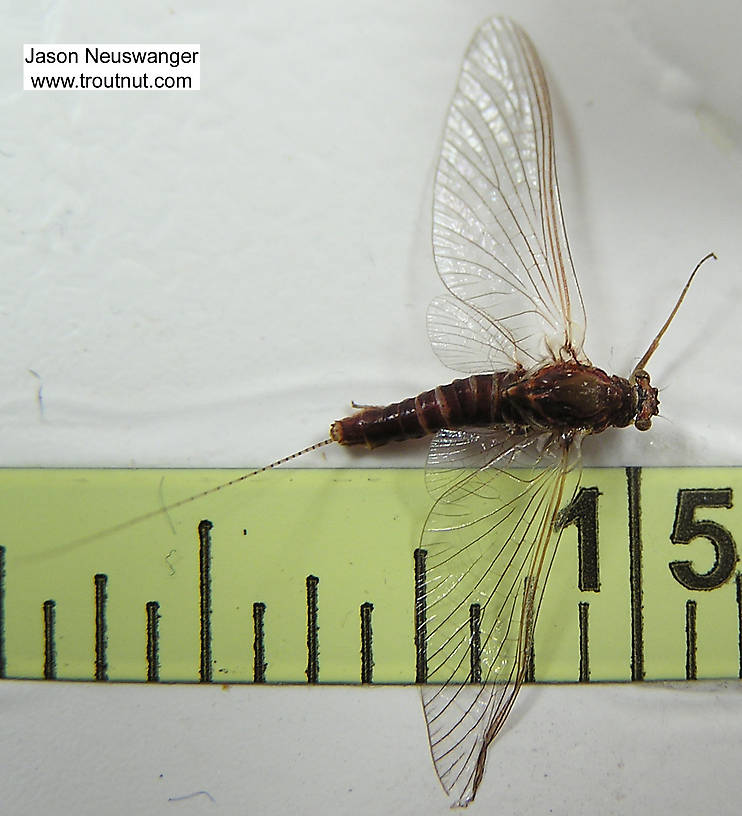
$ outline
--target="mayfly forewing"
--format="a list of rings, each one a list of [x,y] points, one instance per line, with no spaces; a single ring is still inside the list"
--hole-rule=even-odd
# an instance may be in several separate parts
[[[426,486],[433,499],[437,500],[446,494],[449,500],[453,495],[450,490],[456,482],[476,471],[488,472],[489,468],[531,467],[536,468],[550,467],[553,463],[548,434],[529,433],[520,435],[505,427],[487,428],[463,428],[443,429],[433,437],[428,454],[425,471]]]
[[[426,685],[421,690],[433,761],[443,788],[462,806],[473,799],[482,776],[487,748],[502,726],[525,677],[540,601],[559,535],[554,532],[554,520],[562,504],[566,477],[574,451],[579,455],[579,437],[567,441],[560,434],[545,439],[534,434],[510,438],[510,448],[493,437],[488,452],[478,434],[472,431],[468,446],[465,439],[466,431],[441,433],[437,438],[429,469],[441,471],[437,486],[449,481],[428,515],[421,541],[426,563],[425,622]],[[518,457],[531,460],[528,467],[512,468]],[[476,468],[477,458],[484,457],[485,463]]]
[[[428,330],[435,351],[445,365],[468,373],[518,365],[529,368],[548,359],[576,359],[587,363],[582,347],[585,328],[584,306],[572,262],[563,222],[555,167],[551,107],[545,75],[534,48],[524,31],[510,20],[495,17],[482,25],[469,45],[446,122],[434,191],[433,248],[439,274],[452,296],[434,299],[429,313]]]

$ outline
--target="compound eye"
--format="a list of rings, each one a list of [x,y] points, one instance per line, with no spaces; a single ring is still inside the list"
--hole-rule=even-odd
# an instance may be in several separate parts
[[[647,386],[649,386],[650,382],[650,376],[644,369],[638,369],[631,373],[630,382],[635,383],[641,382]]]
[[[651,427],[651,419],[647,418],[637,418],[634,423],[636,428],[641,431],[648,431]]]

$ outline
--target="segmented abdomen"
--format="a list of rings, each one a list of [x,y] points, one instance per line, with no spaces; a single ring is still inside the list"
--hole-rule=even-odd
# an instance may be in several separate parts
[[[400,441],[432,434],[443,428],[453,428],[465,426],[488,426],[504,423],[518,423],[519,416],[513,416],[514,408],[503,396],[506,389],[523,377],[522,372],[513,371],[474,375],[464,379],[460,379],[388,406],[374,406],[365,408],[351,416],[334,422],[330,430],[330,437],[338,443],[348,445],[364,445],[372,449],[392,441]]]

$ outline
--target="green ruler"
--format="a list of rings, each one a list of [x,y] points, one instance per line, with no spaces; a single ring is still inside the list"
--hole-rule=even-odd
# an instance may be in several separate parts
[[[273,470],[237,486],[106,536],[78,541],[117,523],[234,478],[234,470],[0,470],[0,675],[9,678],[169,682],[410,683],[421,675],[423,655],[415,650],[416,593],[425,582],[425,553],[419,550],[420,529],[431,504],[421,469]],[[738,677],[741,673],[741,581],[737,571],[736,537],[742,526],[732,498],[742,486],[742,468],[585,469],[577,497],[564,519],[568,519],[535,632],[534,681],[619,680]]]

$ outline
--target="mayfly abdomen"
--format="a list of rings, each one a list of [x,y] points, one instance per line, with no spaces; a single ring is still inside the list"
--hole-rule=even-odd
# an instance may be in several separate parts
[[[640,371],[635,383],[617,376],[611,376],[599,368],[576,362],[563,362],[546,365],[532,374],[526,374],[522,368],[507,372],[473,375],[387,406],[371,406],[334,423],[330,430],[331,440],[346,445],[364,445],[372,449],[389,442],[421,437],[445,428],[508,426],[511,430],[572,431],[579,430],[586,433],[599,433],[611,426],[623,427],[634,421],[641,430],[646,430],[657,413],[657,391],[650,386],[648,374]]]
[[[523,371],[516,371],[474,375],[464,379],[460,379],[387,406],[372,406],[364,408],[355,414],[332,423],[330,435],[333,440],[343,445],[364,445],[369,448],[375,448],[390,442],[422,437],[442,429],[470,426],[481,427],[517,422],[517,417],[511,415],[505,392],[523,377]]]

